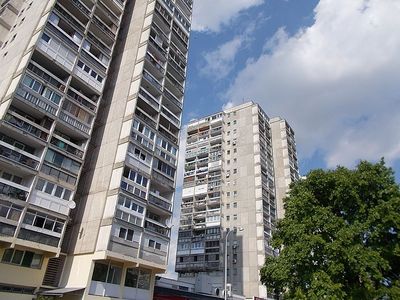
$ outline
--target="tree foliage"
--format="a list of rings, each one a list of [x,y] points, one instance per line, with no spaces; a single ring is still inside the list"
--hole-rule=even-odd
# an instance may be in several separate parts
[[[272,240],[272,246],[280,251],[279,257],[268,257],[260,273],[262,282],[267,288],[283,295],[285,299],[400,299],[400,250],[399,241],[400,215],[400,190],[395,181],[393,171],[385,166],[383,160],[376,164],[363,161],[353,170],[342,167],[330,171],[316,170],[309,173],[307,178],[292,185],[291,190],[285,201],[285,218],[279,221]]]

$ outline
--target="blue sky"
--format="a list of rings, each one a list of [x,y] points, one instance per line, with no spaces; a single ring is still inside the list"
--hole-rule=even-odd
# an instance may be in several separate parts
[[[383,156],[399,173],[400,141],[399,127],[400,115],[400,88],[398,82],[400,66],[400,36],[398,32],[400,25],[400,1],[396,0],[201,0],[195,0],[183,122],[218,111],[225,105],[237,104],[243,101],[251,100],[260,103],[269,117],[279,115],[287,119],[296,132],[301,171],[303,175],[315,167],[334,167],[339,164],[351,167],[360,159],[376,160]]]
[[[376,161],[383,157],[396,172],[400,182],[400,22],[400,0],[194,0],[194,12],[191,36],[183,123],[219,111],[224,107],[251,100],[259,103],[270,117],[279,116],[286,118],[295,130],[300,169],[303,175],[313,168],[333,168],[338,165],[352,167],[361,159]],[[180,188],[182,181],[184,155],[181,155],[171,248],[168,272],[171,276],[175,265],[176,235],[179,214]],[[181,147],[184,146],[185,135],[181,136]],[[179,153],[184,154],[183,147]]]

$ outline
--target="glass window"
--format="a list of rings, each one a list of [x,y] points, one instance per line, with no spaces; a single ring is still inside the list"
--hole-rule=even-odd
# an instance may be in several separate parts
[[[34,254],[33,252],[25,251],[25,253],[23,259],[21,263],[21,266],[28,267],[32,266],[31,265]]]
[[[134,231],[130,229],[128,229],[126,239],[130,241],[134,241],[133,240]]]
[[[21,262],[23,257],[24,251],[16,250],[15,249],[14,254],[12,258],[11,263],[16,264],[20,264]]]
[[[66,189],[65,189],[63,197],[63,199],[69,201],[71,196],[71,191]]]
[[[119,235],[119,237],[125,239],[127,230],[124,228],[120,228]]]
[[[149,240],[148,246],[152,248],[154,248],[155,242],[154,240]]]
[[[48,194],[52,194],[53,188],[54,188],[54,184],[49,182],[47,182],[47,184],[45,188],[44,192]]]
[[[11,261],[13,254],[14,250],[12,249],[6,249],[4,252],[2,259],[2,262],[11,262]]]
[[[138,283],[139,270],[138,269],[128,268],[126,272],[125,282],[125,286],[129,287],[136,288]]]
[[[109,269],[107,281],[107,283],[116,284],[120,284],[121,278],[122,269],[120,267],[111,265]]]
[[[140,270],[140,272],[138,280],[138,288],[140,289],[144,289],[148,290],[150,287],[151,272],[143,270]]]
[[[106,282],[107,273],[108,269],[108,265],[96,262],[94,268],[92,278],[93,282],[94,281]]]
[[[38,228],[43,228],[45,222],[45,218],[41,216],[36,216],[36,218],[35,218],[33,226],[40,227]]]

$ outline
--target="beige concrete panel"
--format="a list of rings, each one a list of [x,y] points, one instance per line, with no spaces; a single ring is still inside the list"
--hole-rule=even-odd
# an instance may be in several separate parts
[[[114,217],[115,210],[117,203],[118,199],[118,195],[107,196],[104,212],[103,215],[103,219],[110,218]]]
[[[109,187],[110,190],[115,189],[120,187],[121,178],[123,173],[123,168],[113,169],[111,179]]]
[[[137,60],[143,59],[145,57],[147,49],[147,45],[146,44],[144,45],[140,47],[139,47],[137,55]]]
[[[264,251],[264,240],[258,240],[256,241],[257,245],[257,251]]]
[[[257,176],[254,178],[255,186],[258,186],[262,184],[262,180],[260,176]]]
[[[258,226],[256,232],[257,230],[257,237],[263,237],[264,235],[264,230],[263,226]]]
[[[136,98],[134,99],[133,99],[127,102],[125,110],[124,118],[125,117],[132,115],[135,112],[137,100]]]
[[[8,106],[9,105],[11,100],[9,100],[5,101],[6,102],[0,104],[0,119],[2,119],[7,110]]]
[[[49,16],[49,13],[46,14],[41,17],[37,26],[36,29],[38,29],[45,25],[45,23],[46,23]]]
[[[96,248],[96,251],[103,251],[107,250],[108,244],[110,237],[111,233],[112,225],[107,225],[109,226],[101,226],[99,231]]]
[[[145,28],[151,25],[153,17],[153,15],[149,15],[149,16],[145,18],[143,26],[143,28]],[[149,6],[148,7],[149,9]]]
[[[149,14],[150,12],[154,11],[155,7],[155,2],[157,1],[152,1],[154,2],[149,3],[146,9],[146,14]]]
[[[21,75],[18,76],[12,80],[12,81],[8,89],[5,97],[8,97],[9,96],[14,92],[18,85],[20,78],[21,80]]]
[[[123,162],[125,161],[125,159],[127,152],[129,144],[130,143],[126,143],[118,145],[117,151],[115,157],[114,163]]]
[[[262,196],[262,190],[261,188],[257,188],[256,190],[255,188],[255,197],[257,198],[261,198]],[[256,209],[258,209],[262,208],[262,201],[257,201],[256,204]]]
[[[145,42],[149,39],[150,33],[150,29],[146,29],[146,30],[142,32],[141,36],[140,41],[139,43],[141,44]]]
[[[133,78],[134,78],[142,74],[144,66],[144,61],[140,61],[142,62],[137,63],[135,66],[133,74]]]
[[[132,125],[132,120],[129,120],[122,123],[122,126],[119,139],[121,140],[130,136]]]
[[[134,81],[130,84],[129,92],[129,96],[131,96],[138,93],[140,85],[140,81],[139,79]]]
[[[6,293],[0,292],[0,299],[9,300],[32,300],[32,295],[28,295],[12,293]]]
[[[93,254],[84,254],[82,255],[68,256],[66,260],[64,269],[66,272],[62,274],[60,285],[68,287],[81,287],[85,288],[89,281],[90,276],[92,268]]]

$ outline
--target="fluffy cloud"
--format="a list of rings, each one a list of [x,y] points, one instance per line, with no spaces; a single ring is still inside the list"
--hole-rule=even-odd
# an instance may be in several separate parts
[[[194,1],[193,18],[192,29],[198,31],[202,31],[217,32],[221,30],[222,26],[227,25],[239,15],[248,8],[262,4],[265,0],[198,0]]]
[[[400,2],[396,0],[321,0],[314,10],[315,22],[309,27],[301,29],[296,35],[289,37],[282,28],[265,45],[263,54],[259,57],[250,60],[244,69],[240,71],[228,91],[226,101],[240,103],[245,98],[261,103],[268,115],[280,115],[288,119],[296,131],[301,157],[309,157],[318,150],[326,154],[326,162],[329,168],[337,164],[352,165],[358,159],[376,159],[383,155],[389,162],[400,158],[400,131],[398,127],[400,120],[400,35],[397,31],[400,27]]]

